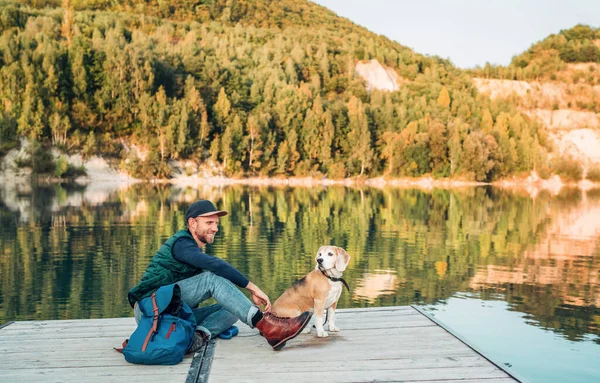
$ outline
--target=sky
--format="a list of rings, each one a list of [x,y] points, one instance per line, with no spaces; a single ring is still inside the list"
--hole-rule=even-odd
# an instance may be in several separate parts
[[[376,33],[387,37],[422,54],[435,55],[450,59],[457,67],[466,68],[482,66],[487,62],[493,64],[508,65],[513,57],[549,35],[579,24],[586,24],[596,28],[600,27],[600,0],[339,0],[312,0],[316,3],[326,7],[338,14]]]

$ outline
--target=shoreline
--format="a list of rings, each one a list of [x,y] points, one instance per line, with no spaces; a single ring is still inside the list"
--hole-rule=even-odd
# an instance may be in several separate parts
[[[600,183],[585,179],[577,182],[562,180],[557,174],[544,180],[534,171],[523,173],[492,182],[483,182],[471,181],[459,178],[450,178],[434,179],[431,175],[418,177],[400,177],[394,178],[382,176],[370,178],[359,176],[341,179],[331,179],[322,177],[284,177],[286,176],[232,178],[212,175],[219,169],[213,167],[198,167],[192,175],[184,175],[183,170],[187,164],[175,161],[171,165],[174,171],[174,178],[142,180],[134,178],[120,169],[115,169],[104,157],[93,156],[84,160],[79,154],[64,156],[70,165],[86,168],[87,175],[68,179],[58,178],[51,174],[33,175],[30,169],[20,169],[15,166],[15,160],[25,155],[27,143],[23,142],[21,149],[12,149],[0,162],[0,181],[7,187],[30,185],[37,183],[43,184],[72,183],[98,190],[113,190],[125,188],[137,183],[158,184],[169,184],[181,188],[205,186],[219,187],[234,185],[243,185],[261,187],[321,187],[334,186],[413,189],[425,190],[442,189],[460,189],[487,186],[516,191],[523,191],[533,195],[541,191],[547,191],[557,195],[562,188],[577,188],[583,191],[600,188]],[[53,150],[53,157],[57,158],[61,155],[57,150]]]
[[[562,188],[575,188],[585,191],[593,189],[600,189],[600,183],[596,183],[586,180],[575,182],[562,181],[559,176],[554,176],[546,180],[540,178],[534,174],[524,178],[508,178],[492,182],[485,182],[469,181],[458,179],[435,179],[431,177],[408,178],[387,178],[383,177],[367,178],[348,178],[337,180],[324,178],[304,177],[255,177],[239,178],[217,177],[182,176],[169,179],[141,180],[135,180],[134,183],[169,184],[180,188],[206,186],[219,187],[237,185],[260,187],[319,187],[340,186],[358,188],[362,187],[412,189],[424,190],[443,189],[461,189],[485,186],[514,191],[525,191],[529,194],[536,194],[542,191],[548,191],[554,194],[558,194]]]
[[[30,171],[26,171],[5,165],[0,171],[0,182],[10,187],[30,185],[37,183],[42,184],[75,184],[98,190],[113,190],[122,189],[138,183],[155,184],[168,184],[182,188],[206,186],[217,187],[236,185],[242,185],[258,187],[326,187],[330,186],[387,188],[414,189],[429,191],[435,189],[461,189],[487,186],[514,191],[524,191],[532,196],[542,191],[548,191],[553,194],[558,194],[562,188],[577,188],[584,191],[600,188],[600,183],[583,180],[576,182],[562,180],[558,175],[554,175],[548,179],[541,179],[535,171],[527,175],[514,176],[492,182],[484,182],[470,181],[458,178],[453,179],[449,178],[435,179],[431,176],[390,178],[382,176],[370,178],[364,177],[356,177],[340,179],[330,179],[323,177],[257,177],[233,178],[218,176],[213,176],[204,171],[191,175],[176,174],[173,178],[165,179],[152,179],[146,180],[134,178],[122,171],[113,168],[103,159],[99,157],[93,157],[85,162],[76,157],[74,162],[78,165],[84,165],[87,170],[87,175],[68,179],[55,177],[51,175],[33,175]]]
[[[409,177],[393,178],[380,177],[370,178],[348,178],[335,180],[326,178],[304,177],[259,177],[233,178],[214,176],[181,176],[168,179],[137,179],[124,174],[110,176],[95,174],[73,178],[59,178],[41,175],[33,178],[30,174],[4,174],[0,173],[0,181],[16,184],[33,183],[47,184],[72,183],[84,186],[110,186],[120,188],[139,183],[154,184],[169,184],[180,187],[215,186],[215,187],[237,185],[275,187],[323,187],[332,186],[390,188],[443,189],[453,189],[489,186],[504,189],[533,189],[554,191],[564,188],[578,188],[584,190],[600,188],[600,183],[595,183],[588,180],[583,180],[576,182],[563,181],[556,175],[546,180],[531,176],[524,178],[518,178],[514,177],[490,182],[469,181],[458,179],[423,177],[413,178]]]

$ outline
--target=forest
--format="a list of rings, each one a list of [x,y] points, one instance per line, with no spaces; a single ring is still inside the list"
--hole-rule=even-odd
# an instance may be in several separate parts
[[[170,178],[172,160],[189,160],[198,165],[210,164],[227,177],[264,176],[352,177],[415,177],[426,175],[488,181],[536,169],[543,176],[551,175],[551,145],[542,127],[516,108],[510,100],[492,100],[476,91],[469,74],[442,58],[424,56],[354,24],[311,2],[296,0],[270,2],[265,0],[229,1],[61,1],[0,1],[0,155],[18,146],[23,137],[34,143],[30,160],[21,162],[39,172],[56,169],[48,155],[48,147],[58,147],[65,153],[80,153],[85,157],[101,155],[139,179]],[[395,70],[404,82],[396,92],[366,91],[365,83],[355,72],[356,63],[373,59]]]
[[[600,84],[600,73],[596,73],[596,67],[592,65],[581,71],[571,71],[571,76],[567,77],[564,72],[569,72],[569,67],[575,64],[600,64],[600,28],[595,28],[585,25],[577,25],[574,27],[551,35],[541,41],[534,44],[526,51],[521,54],[514,56],[510,64],[506,67],[488,64],[471,72],[475,75],[488,78],[495,78],[515,80],[533,80],[560,81],[568,83],[584,83],[592,85]]]

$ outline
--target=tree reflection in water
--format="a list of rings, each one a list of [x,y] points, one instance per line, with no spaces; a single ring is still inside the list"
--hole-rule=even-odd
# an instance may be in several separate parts
[[[166,185],[151,186],[139,184],[112,192],[60,185],[4,191],[0,205],[0,320],[88,318],[130,316],[131,312],[126,300],[127,290],[139,280],[155,250],[173,233],[183,226],[185,208],[196,199],[207,198],[231,213],[222,219],[217,239],[207,252],[227,260],[247,275],[274,299],[296,280],[314,267],[314,255],[319,246],[329,244],[343,247],[353,256],[345,276],[354,292],[342,294],[338,307],[365,307],[433,303],[445,300],[459,293],[475,293],[482,298],[505,300],[512,309],[526,314],[532,324],[553,330],[571,340],[579,340],[587,334],[600,334],[600,193],[596,191],[563,190],[557,197],[543,191],[535,196],[485,187],[451,190],[417,190],[333,187],[293,188],[232,186],[179,189]]]

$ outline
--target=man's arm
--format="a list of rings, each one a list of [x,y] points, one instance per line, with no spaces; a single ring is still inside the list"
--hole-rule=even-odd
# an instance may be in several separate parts
[[[252,292],[249,286],[250,282],[247,277],[227,262],[219,258],[204,253],[192,239],[182,238],[175,242],[173,246],[172,253],[174,258],[179,261],[201,269],[210,271],[217,275],[227,279],[238,286],[243,288],[247,288]],[[252,284],[253,287],[257,287]]]

